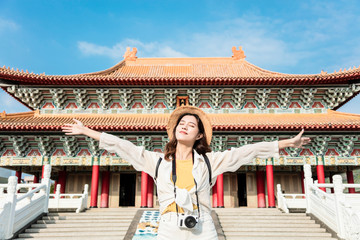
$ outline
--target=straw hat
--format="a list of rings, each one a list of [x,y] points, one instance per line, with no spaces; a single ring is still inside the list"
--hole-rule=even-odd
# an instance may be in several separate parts
[[[176,125],[179,118],[181,116],[186,113],[194,114],[198,115],[200,119],[203,124],[207,142],[210,146],[212,135],[212,127],[211,122],[208,116],[199,108],[192,106],[182,106],[177,108],[171,113],[167,126],[167,131],[169,139],[173,139],[173,130]]]

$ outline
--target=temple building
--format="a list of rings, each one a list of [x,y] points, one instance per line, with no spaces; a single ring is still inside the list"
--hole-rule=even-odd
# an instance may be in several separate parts
[[[212,190],[213,207],[276,207],[274,188],[280,182],[285,193],[300,193],[304,191],[303,180],[303,164],[313,165],[313,174],[319,183],[324,182],[334,174],[346,173],[348,183],[353,182],[353,170],[360,167],[360,114],[343,113],[335,111],[360,92],[360,68],[351,68],[332,73],[322,72],[318,74],[286,74],[265,70],[248,62],[242,49],[233,47],[231,57],[221,58],[137,58],[137,48],[127,49],[122,61],[107,70],[87,74],[67,75],[56,75],[36,74],[4,67],[0,68],[0,87],[14,98],[29,108],[28,112],[9,114],[5,112],[0,113],[0,167],[15,170],[19,176],[22,172],[35,175],[34,182],[40,181],[44,164],[52,164],[52,178],[56,184],[61,184],[61,193],[80,193],[86,184],[90,184],[91,194],[90,207],[114,207],[125,206],[154,207],[158,205],[154,180],[145,173],[138,172],[120,156],[101,150],[97,141],[83,136],[70,136],[63,134],[60,127],[67,123],[74,123],[72,119],[76,118],[92,129],[107,132],[126,139],[151,151],[162,151],[167,142],[166,125],[170,113],[179,105],[192,105],[200,108],[210,115],[214,131],[211,148],[215,151],[224,151],[231,148],[262,141],[273,141],[293,137],[303,128],[312,141],[303,149],[281,149],[279,159],[256,159],[232,173],[223,173]]]

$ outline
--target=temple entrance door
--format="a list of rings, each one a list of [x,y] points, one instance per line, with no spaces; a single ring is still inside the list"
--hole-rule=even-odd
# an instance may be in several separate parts
[[[119,206],[135,206],[135,199],[136,179],[136,174],[126,173],[127,174],[120,174],[120,181],[119,202]]]
[[[238,193],[239,207],[246,206],[247,206],[247,199],[246,182],[246,174],[244,173],[240,173],[237,175],[238,187]]]

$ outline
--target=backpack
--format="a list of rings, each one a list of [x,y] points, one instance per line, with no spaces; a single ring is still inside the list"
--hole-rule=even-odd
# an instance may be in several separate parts
[[[205,153],[203,156],[208,169],[209,175],[209,181],[211,187],[212,184],[212,172],[210,163],[208,158]],[[156,184],[158,173],[158,169],[162,160],[162,158],[160,157],[157,163],[155,172],[155,176],[154,178]]]

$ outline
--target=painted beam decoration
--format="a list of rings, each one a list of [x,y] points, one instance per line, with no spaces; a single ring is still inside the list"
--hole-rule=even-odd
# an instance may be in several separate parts
[[[39,166],[43,165],[45,156],[49,158],[50,165],[63,166],[92,166],[95,157],[99,157],[99,162],[100,166],[130,166],[127,162],[119,156],[98,149],[98,143],[92,139],[88,138],[61,136],[63,135],[45,136],[25,136],[19,137],[0,135],[1,151],[0,166]],[[336,166],[340,165],[355,166],[360,166],[360,143],[357,136],[353,135],[316,135],[308,134],[308,136],[313,139],[312,144],[294,153],[293,149],[289,148],[281,150],[279,159],[273,159],[273,165],[289,165],[294,166],[307,164],[316,165],[316,156],[324,156],[324,164]],[[232,148],[263,141],[274,141],[288,138],[293,136],[285,135],[280,136],[274,135],[244,135],[238,136],[234,134],[226,134],[224,135],[214,134],[211,147],[215,151],[224,151]],[[121,135],[114,133],[119,137],[127,139],[140,146],[144,146],[148,150],[161,152],[168,140],[165,135],[148,135],[144,136],[128,135]],[[248,165],[266,166],[266,159],[255,159]],[[47,147],[43,146],[45,141]]]
[[[177,96],[189,96],[189,102],[191,105],[203,108],[205,112],[212,113],[323,113],[330,109],[334,109],[346,102],[348,98],[360,91],[360,86],[353,84],[346,87],[332,88],[323,87],[311,88],[254,88],[250,87],[238,88],[195,88],[191,89],[185,88],[148,88],[144,89],[135,87],[130,89],[106,88],[99,89],[89,88],[78,89],[68,88],[48,88],[20,87],[11,86],[6,88],[9,93],[13,93],[18,99],[33,109],[40,109],[40,113],[49,114],[84,113],[169,113],[171,109],[173,111]]]

